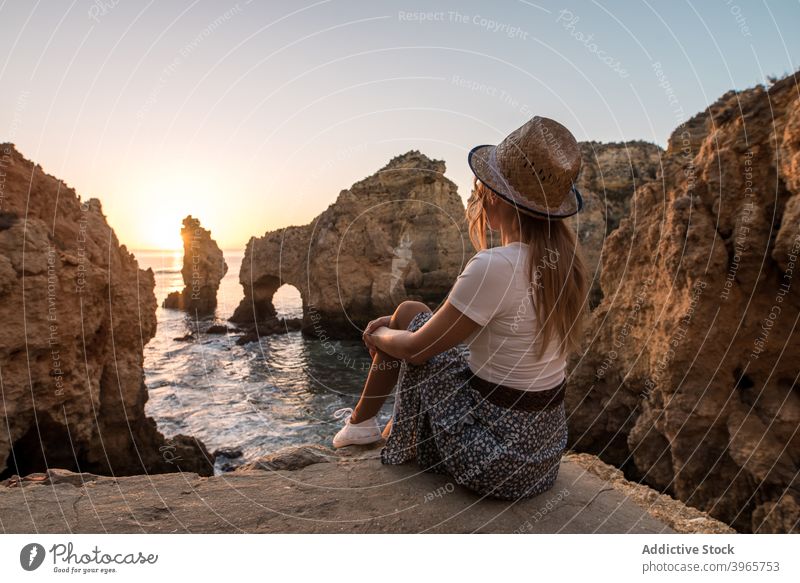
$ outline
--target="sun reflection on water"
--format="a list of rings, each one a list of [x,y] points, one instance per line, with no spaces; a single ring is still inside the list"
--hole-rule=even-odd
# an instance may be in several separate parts
[[[337,408],[354,405],[366,376],[370,356],[358,341],[339,341],[333,354],[318,341],[304,337],[299,332],[261,337],[261,341],[237,347],[235,335],[208,335],[203,332],[211,323],[226,324],[224,318],[231,314],[242,297],[238,276],[242,253],[225,252],[229,269],[219,288],[217,317],[200,322],[181,312],[157,308],[158,328],[155,337],[145,346],[145,374],[149,397],[145,412],[156,420],[159,430],[168,437],[181,433],[199,438],[211,452],[219,448],[242,449],[242,461],[248,461],[285,446],[302,443],[329,443],[340,422],[331,416]],[[140,267],[153,267],[156,280],[156,294],[159,305],[170,291],[180,290],[183,286],[180,271],[182,256],[171,252],[136,252]],[[289,317],[301,317],[302,308],[299,292],[290,286],[283,286],[276,294],[274,301],[279,314]],[[391,409],[391,402],[384,407],[381,422],[387,422]],[[192,332],[191,340],[177,340]]]

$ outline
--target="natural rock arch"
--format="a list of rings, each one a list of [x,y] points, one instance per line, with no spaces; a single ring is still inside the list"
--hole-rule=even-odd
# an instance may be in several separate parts
[[[273,305],[277,313],[278,318],[293,318],[298,315],[296,308],[299,307],[299,312],[302,316],[302,295],[299,289],[295,286],[289,283],[284,282],[276,291],[273,296]]]
[[[445,165],[414,151],[395,158],[374,175],[341,192],[336,202],[308,225],[284,228],[249,240],[239,275],[245,296],[230,320],[248,324],[276,317],[272,297],[282,284],[288,283],[300,290],[303,306],[303,331],[309,335],[337,337],[359,336],[365,323],[376,315],[389,314],[402,300],[414,298],[435,306],[444,298],[450,286],[473,252],[466,236],[463,205],[454,183],[444,177]]]

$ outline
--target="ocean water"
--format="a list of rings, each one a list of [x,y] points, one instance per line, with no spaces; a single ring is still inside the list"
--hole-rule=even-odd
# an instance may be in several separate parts
[[[145,412],[156,420],[159,430],[169,438],[180,433],[200,438],[212,453],[217,448],[234,448],[242,451],[242,457],[233,461],[233,465],[251,460],[285,446],[303,443],[330,444],[331,439],[342,423],[331,416],[337,408],[354,406],[367,375],[370,359],[363,343],[356,341],[329,341],[325,343],[304,337],[298,332],[266,336],[259,341],[243,346],[236,346],[237,334],[207,335],[203,331],[211,324],[225,324],[243,296],[238,276],[242,252],[224,252],[229,268],[218,293],[218,307],[215,315],[200,321],[183,312],[161,308],[161,303],[169,292],[182,289],[181,265],[183,252],[139,251],[135,253],[141,268],[152,268],[155,273],[158,323],[156,335],[144,348],[145,381],[149,396]],[[298,318],[302,313],[299,291],[290,286],[283,286],[276,294],[274,302],[279,315]],[[383,423],[388,421],[392,404],[390,400],[384,407],[379,419]],[[226,460],[219,458],[215,472],[220,473]],[[190,333],[194,334],[191,340],[176,340]]]

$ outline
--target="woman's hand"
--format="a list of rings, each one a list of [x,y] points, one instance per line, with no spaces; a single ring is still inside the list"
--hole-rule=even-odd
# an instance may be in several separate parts
[[[379,328],[384,326],[388,327],[391,320],[391,316],[384,316],[369,322],[364,331],[362,338],[369,351],[371,358],[375,356],[377,349],[374,344],[372,336],[373,332]]]
[[[405,360],[413,365],[422,365],[434,356],[443,352],[466,340],[470,336],[482,327],[455,307],[446,299],[443,305],[418,329],[413,331],[381,327],[376,328],[369,339],[380,352],[393,358]]]

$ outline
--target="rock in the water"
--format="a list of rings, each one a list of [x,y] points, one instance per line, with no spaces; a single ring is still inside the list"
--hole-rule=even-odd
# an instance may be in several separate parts
[[[57,467],[99,474],[123,475],[180,471],[210,474],[213,468],[207,451],[200,441],[181,435],[168,440],[156,429],[155,421],[144,414],[148,395],[143,382],[143,346],[156,332],[156,306],[153,271],[140,270],[135,257],[119,244],[96,199],[81,201],[75,191],[20,155],[11,144],[0,144],[0,168],[4,175],[0,237],[0,321],[4,322],[0,342],[0,369],[2,373],[0,415],[4,420],[4,430],[0,432],[0,478]]]
[[[244,333],[236,341],[236,345],[244,345],[251,342],[256,342],[262,337],[275,334],[284,334],[289,332],[301,330],[302,326],[302,320],[298,318],[273,318],[261,321],[252,326],[247,326]]]
[[[276,317],[271,297],[282,284],[287,283],[297,288],[302,296],[304,333],[320,337],[359,337],[364,325],[377,315],[391,314],[400,301],[415,298],[434,306],[445,297],[455,279],[473,253],[465,228],[464,207],[455,184],[444,176],[445,162],[431,160],[415,150],[393,159],[381,170],[340,193],[336,202],[306,226],[281,229],[249,240],[239,276],[245,296],[231,320],[238,323],[250,324]]]
[[[171,292],[162,304],[165,308],[189,310],[201,314],[213,313],[217,305],[217,291],[221,281],[228,269],[221,250],[211,236],[210,232],[202,227],[199,220],[189,215],[183,221],[181,232],[184,250],[183,265],[181,271],[185,288],[180,292]]]
[[[800,286],[797,258],[800,247],[800,224],[797,219],[800,191],[800,107],[796,88],[800,78],[797,73],[771,86],[730,93],[672,133],[660,178],[637,189],[629,214],[606,240],[602,273],[603,301],[594,312],[587,336],[588,348],[576,364],[567,392],[572,448],[592,452],[626,472],[746,532],[799,527],[797,474],[800,467],[800,396],[797,383],[800,336],[795,325],[800,313]]]
[[[236,329],[223,325],[212,325],[205,330],[206,335],[224,335],[236,331]]]
[[[213,452],[212,457],[215,458],[220,456],[225,457],[229,459],[235,459],[241,457],[243,453],[241,449],[235,448],[219,448]]]

